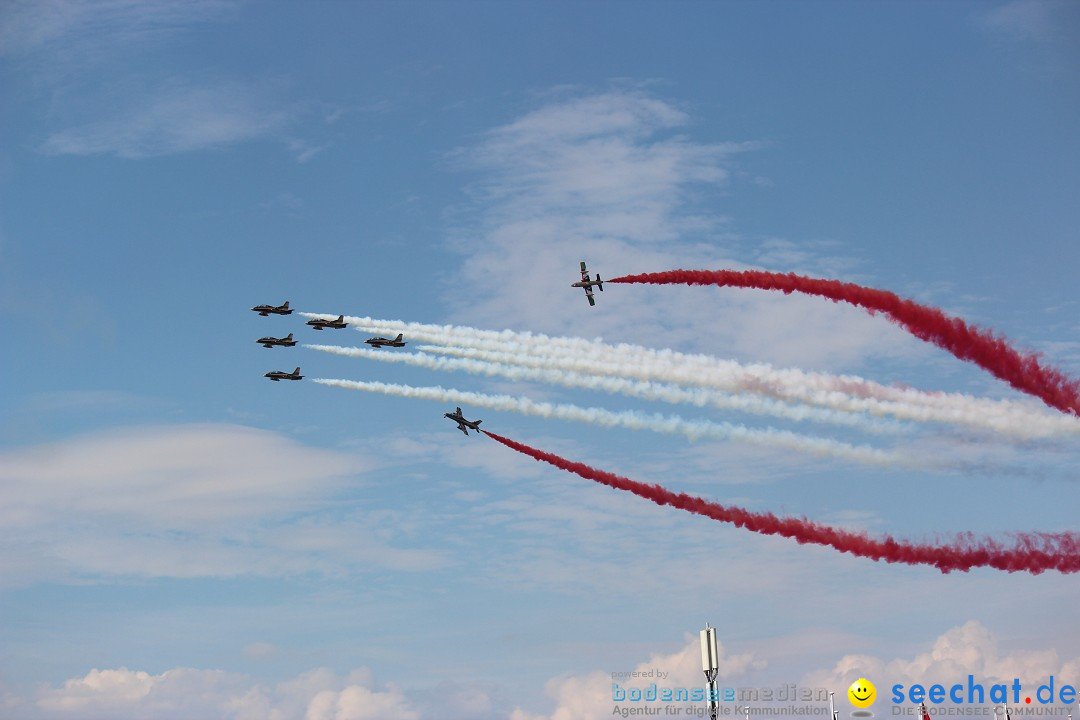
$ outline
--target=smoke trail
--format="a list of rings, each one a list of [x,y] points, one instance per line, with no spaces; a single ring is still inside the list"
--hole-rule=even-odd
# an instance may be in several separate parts
[[[940,422],[999,432],[1023,439],[1080,434],[1080,422],[1073,416],[1037,412],[1007,400],[992,400],[951,393],[927,393],[917,390],[883,386],[852,376],[831,376],[794,370],[776,370],[767,365],[740,366],[736,363],[703,356],[689,356],[670,351],[652,351],[641,347],[645,354],[636,356],[627,351],[602,357],[568,351],[560,355],[535,355],[512,346],[506,351],[488,351],[462,347],[421,345],[416,349],[446,355],[533,367],[568,368],[576,372],[637,378],[646,381],[658,380],[731,392],[760,394],[780,400],[819,406],[843,413],[866,413],[876,416],[890,416],[904,420]],[[840,414],[827,421],[846,424]]]
[[[435,400],[516,412],[527,415],[576,421],[607,427],[618,427],[683,435],[693,440],[705,437],[741,441],[768,446],[781,447],[883,466],[914,465],[912,461],[891,453],[865,446],[855,446],[832,440],[808,437],[777,429],[755,429],[724,422],[692,421],[676,416],[667,416],[629,411],[615,412],[597,408],[587,408],[574,405],[534,401],[526,398],[503,395],[491,395],[440,387],[420,387],[398,384],[330,379],[313,379],[315,383],[342,388],[410,398]]]
[[[1005,338],[990,331],[969,325],[959,318],[949,316],[938,308],[921,305],[890,292],[837,281],[761,271],[708,271],[677,270],[665,272],[625,276],[606,281],[613,283],[673,284],[730,286],[803,293],[849,303],[868,310],[872,314],[880,312],[915,336],[949,351],[961,360],[973,362],[1016,389],[1040,398],[1048,405],[1063,412],[1080,415],[1080,381],[1070,379],[1059,370],[1041,365],[1039,354],[1019,351],[1011,347]]]
[[[487,431],[482,431],[491,438],[517,451],[593,481],[638,495],[660,505],[667,505],[766,535],[777,535],[794,539],[801,544],[809,543],[831,547],[841,552],[884,562],[934,566],[942,572],[965,571],[978,567],[989,567],[1010,572],[1022,571],[1037,574],[1050,570],[1068,573],[1080,572],[1080,534],[1071,532],[1053,533],[1018,533],[1014,545],[1008,548],[996,540],[962,535],[946,545],[916,544],[894,539],[891,535],[876,539],[865,534],[833,528],[802,518],[779,518],[771,513],[758,513],[735,507],[729,507],[697,497],[668,490],[659,485],[649,485],[559,457]]]
[[[535,365],[517,364],[479,359],[434,356],[422,353],[401,353],[335,346],[309,344],[302,347],[332,354],[444,370],[460,370],[474,374],[503,377],[514,380],[528,380],[552,383],[573,388],[582,388],[677,404],[689,404],[699,407],[707,405],[757,414],[771,415],[797,421],[827,422],[874,432],[899,431],[901,426],[846,413],[803,405],[794,406],[768,399],[732,395],[707,388],[689,389],[670,384],[588,374],[561,369],[561,364],[553,358],[543,358]],[[442,351],[439,347],[419,346],[419,350]],[[446,354],[453,355],[453,349],[446,349]]]
[[[599,340],[549,336],[527,332],[483,330],[466,326],[436,325],[349,316],[345,319],[358,330],[381,333],[404,333],[411,341],[426,341],[452,347],[422,348],[437,353],[537,368],[556,367],[574,372],[682,384],[733,393],[762,395],[786,402],[806,403],[845,413],[866,413],[876,416],[889,416],[904,420],[942,422],[998,432],[1024,439],[1080,434],[1080,421],[1074,416],[1041,413],[1012,401],[983,399],[957,393],[925,392],[913,389],[884,386],[856,376],[806,372],[795,369],[777,369],[765,364],[746,365],[701,354],[685,354],[670,350],[656,350],[630,344],[606,344]],[[318,314],[300,313],[314,318]]]

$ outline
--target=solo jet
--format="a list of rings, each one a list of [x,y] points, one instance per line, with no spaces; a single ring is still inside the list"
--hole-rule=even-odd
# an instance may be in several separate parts
[[[257,312],[262,316],[267,316],[272,313],[274,314],[285,315],[291,314],[293,310],[289,308],[289,301],[286,301],[283,305],[279,306],[265,305],[257,305],[250,310]]]
[[[301,369],[297,366],[292,373],[287,373],[283,371],[272,371],[264,374],[264,377],[270,378],[272,381],[289,380],[300,380],[303,376],[299,374]]]
[[[580,263],[580,269],[582,281],[578,282],[572,283],[571,287],[579,287],[584,289],[590,306],[595,306],[594,294],[592,290],[592,286],[598,286],[601,292],[603,289],[603,282],[598,273],[595,281],[591,280],[584,261]]]
[[[394,340],[381,337],[374,337],[364,341],[365,343],[377,348],[381,348],[386,346],[393,347],[403,347],[408,343],[402,340],[403,334],[400,332]]]
[[[273,346],[280,346],[291,347],[297,344],[295,340],[293,340],[293,334],[291,333],[284,338],[264,337],[257,340],[256,342],[263,345],[266,348],[270,348]]]
[[[309,320],[306,324],[312,326],[317,330],[321,330],[325,328],[343,329],[348,325],[343,319],[343,315],[339,315],[336,320],[318,319]]]
[[[444,417],[448,418],[456,422],[458,427],[467,437],[469,434],[467,428],[471,428],[479,434],[480,430],[479,426],[483,420],[469,421],[464,418],[460,407],[457,407],[455,413],[444,413]]]

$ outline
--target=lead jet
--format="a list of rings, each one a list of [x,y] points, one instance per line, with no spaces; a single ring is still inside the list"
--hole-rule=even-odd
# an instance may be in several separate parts
[[[595,306],[594,294],[592,290],[592,286],[598,286],[601,292],[603,289],[603,282],[598,273],[595,281],[591,280],[589,273],[586,267],[586,264],[583,260],[580,264],[580,271],[582,280],[579,282],[572,283],[572,287],[584,288],[590,306]]]
[[[296,367],[292,373],[287,373],[283,371],[272,371],[264,374],[264,376],[274,381],[287,380],[300,380],[303,376],[299,374],[300,372],[300,367]]]
[[[336,320],[330,320],[318,318],[310,320],[305,324],[312,326],[317,330],[321,330],[325,328],[343,329],[348,325],[343,319],[343,315],[339,315]]]
[[[257,340],[256,342],[263,345],[266,348],[270,348],[273,346],[280,346],[291,347],[297,344],[295,340],[293,340],[293,334],[291,333],[284,338],[264,337]]]
[[[458,427],[467,437],[469,434],[467,428],[471,428],[479,434],[480,430],[479,426],[483,420],[470,421],[466,420],[463,416],[461,408],[457,407],[455,413],[444,413],[444,417],[448,418],[456,422]]]
[[[289,301],[286,301],[283,305],[279,306],[265,305],[258,305],[250,309],[260,314],[260,315],[265,317],[272,313],[274,314],[285,315],[291,314],[293,310],[289,308]]]
[[[402,340],[403,334],[400,332],[394,340],[381,337],[374,337],[364,341],[365,343],[377,348],[387,347],[403,347],[408,343]]]

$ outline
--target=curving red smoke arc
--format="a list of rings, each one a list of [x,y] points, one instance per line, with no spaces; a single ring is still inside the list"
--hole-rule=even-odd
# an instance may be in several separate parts
[[[934,307],[922,305],[891,292],[833,280],[811,278],[790,273],[786,274],[761,271],[703,270],[674,270],[663,272],[629,275],[604,281],[610,283],[712,285],[722,287],[738,287],[780,291],[786,294],[797,292],[849,303],[875,314],[880,312],[918,338],[943,348],[961,360],[973,362],[1016,389],[1040,398],[1049,406],[1066,413],[1080,415],[1080,381],[1071,379],[1060,371],[1042,364],[1038,353],[1017,351],[1007,340],[991,331],[975,327]]]
[[[735,507],[729,507],[697,497],[668,490],[659,485],[645,484],[548,453],[487,431],[481,431],[491,438],[519,452],[607,486],[630,492],[660,505],[667,505],[766,535],[779,535],[804,543],[823,545],[861,557],[893,563],[934,566],[944,573],[987,567],[1013,572],[1041,573],[1050,570],[1068,573],[1080,572],[1080,534],[1072,532],[1052,533],[1020,533],[1010,548],[991,538],[977,539],[968,533],[945,545],[915,544],[888,537],[873,538],[865,534],[833,528],[801,518],[780,518],[770,513],[758,513]]]

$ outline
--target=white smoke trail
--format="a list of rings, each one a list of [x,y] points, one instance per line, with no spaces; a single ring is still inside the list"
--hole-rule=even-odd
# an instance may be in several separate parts
[[[939,422],[989,430],[1022,439],[1080,435],[1080,420],[1059,414],[1049,414],[1006,400],[991,400],[953,393],[928,393],[917,390],[884,386],[856,376],[842,376],[772,368],[764,364],[744,365],[703,355],[692,355],[625,344],[614,345],[577,338],[553,337],[525,332],[482,330],[470,327],[433,325],[348,316],[349,323],[366,332],[403,332],[410,338],[450,346],[425,350],[486,361],[536,367],[556,367],[573,372],[684,384],[736,393],[755,393],[788,402],[806,403],[840,412],[868,414],[922,422]]]
[[[498,352],[466,347],[419,345],[418,350],[450,356],[531,367],[564,368],[581,374],[613,375],[651,381],[656,380],[737,393],[760,394],[793,402],[830,409],[836,418],[850,417],[853,421],[827,420],[874,429],[862,413],[878,417],[889,416],[911,421],[949,423],[993,431],[1024,439],[1080,434],[1080,423],[1066,416],[1042,414],[1004,401],[994,401],[955,395],[935,395],[878,386],[881,390],[920,395],[915,402],[903,402],[843,393],[839,390],[822,390],[801,384],[801,371],[775,370],[743,365],[741,372],[733,373],[727,368],[697,364],[677,358],[641,358],[637,362],[584,356],[569,350],[560,356],[539,356],[511,345]],[[867,388],[853,386],[851,378],[837,377],[836,381],[865,393]]]
[[[680,417],[630,411],[615,412],[599,408],[588,408],[574,405],[535,401],[525,398],[506,395],[491,395],[436,386],[422,387],[379,382],[367,382],[318,378],[315,383],[342,388],[402,397],[433,400],[537,416],[582,422],[605,427],[618,427],[672,434],[681,434],[693,440],[705,437],[740,441],[842,458],[853,461],[890,467],[901,466],[917,466],[914,462],[896,454],[865,446],[855,446],[827,439],[813,438],[775,429],[755,429],[729,423],[698,420],[691,421]]]
[[[452,356],[534,367],[557,367],[579,372],[670,382],[731,392],[761,394],[786,401],[809,404],[843,413],[865,413],[878,417],[889,416],[904,420],[945,423],[992,431],[1022,439],[1044,438],[1080,435],[1080,420],[1058,413],[1049,413],[1005,400],[993,400],[949,393],[927,393],[911,389],[885,387],[854,376],[830,376],[793,370],[777,370],[765,365],[740,366],[730,361],[700,362],[701,356],[687,356],[668,351],[646,351],[635,360],[622,346],[609,357],[572,351],[550,356],[530,354],[527,348],[507,344],[501,351],[491,351],[467,347],[418,345],[418,350]]]
[[[707,388],[685,388],[670,384],[580,373],[555,367],[552,358],[540,358],[533,364],[510,364],[501,355],[498,361],[429,355],[422,353],[401,353],[335,346],[307,344],[302,347],[338,355],[423,367],[438,370],[459,370],[475,374],[504,377],[509,379],[546,382],[573,388],[582,388],[677,404],[688,404],[700,407],[710,405],[719,408],[779,417],[791,420],[825,422],[879,432],[902,430],[901,426],[846,413],[803,405],[791,405],[764,398],[732,395]],[[420,350],[431,350],[453,355],[457,349],[421,346]],[[495,353],[483,353],[491,357]]]

